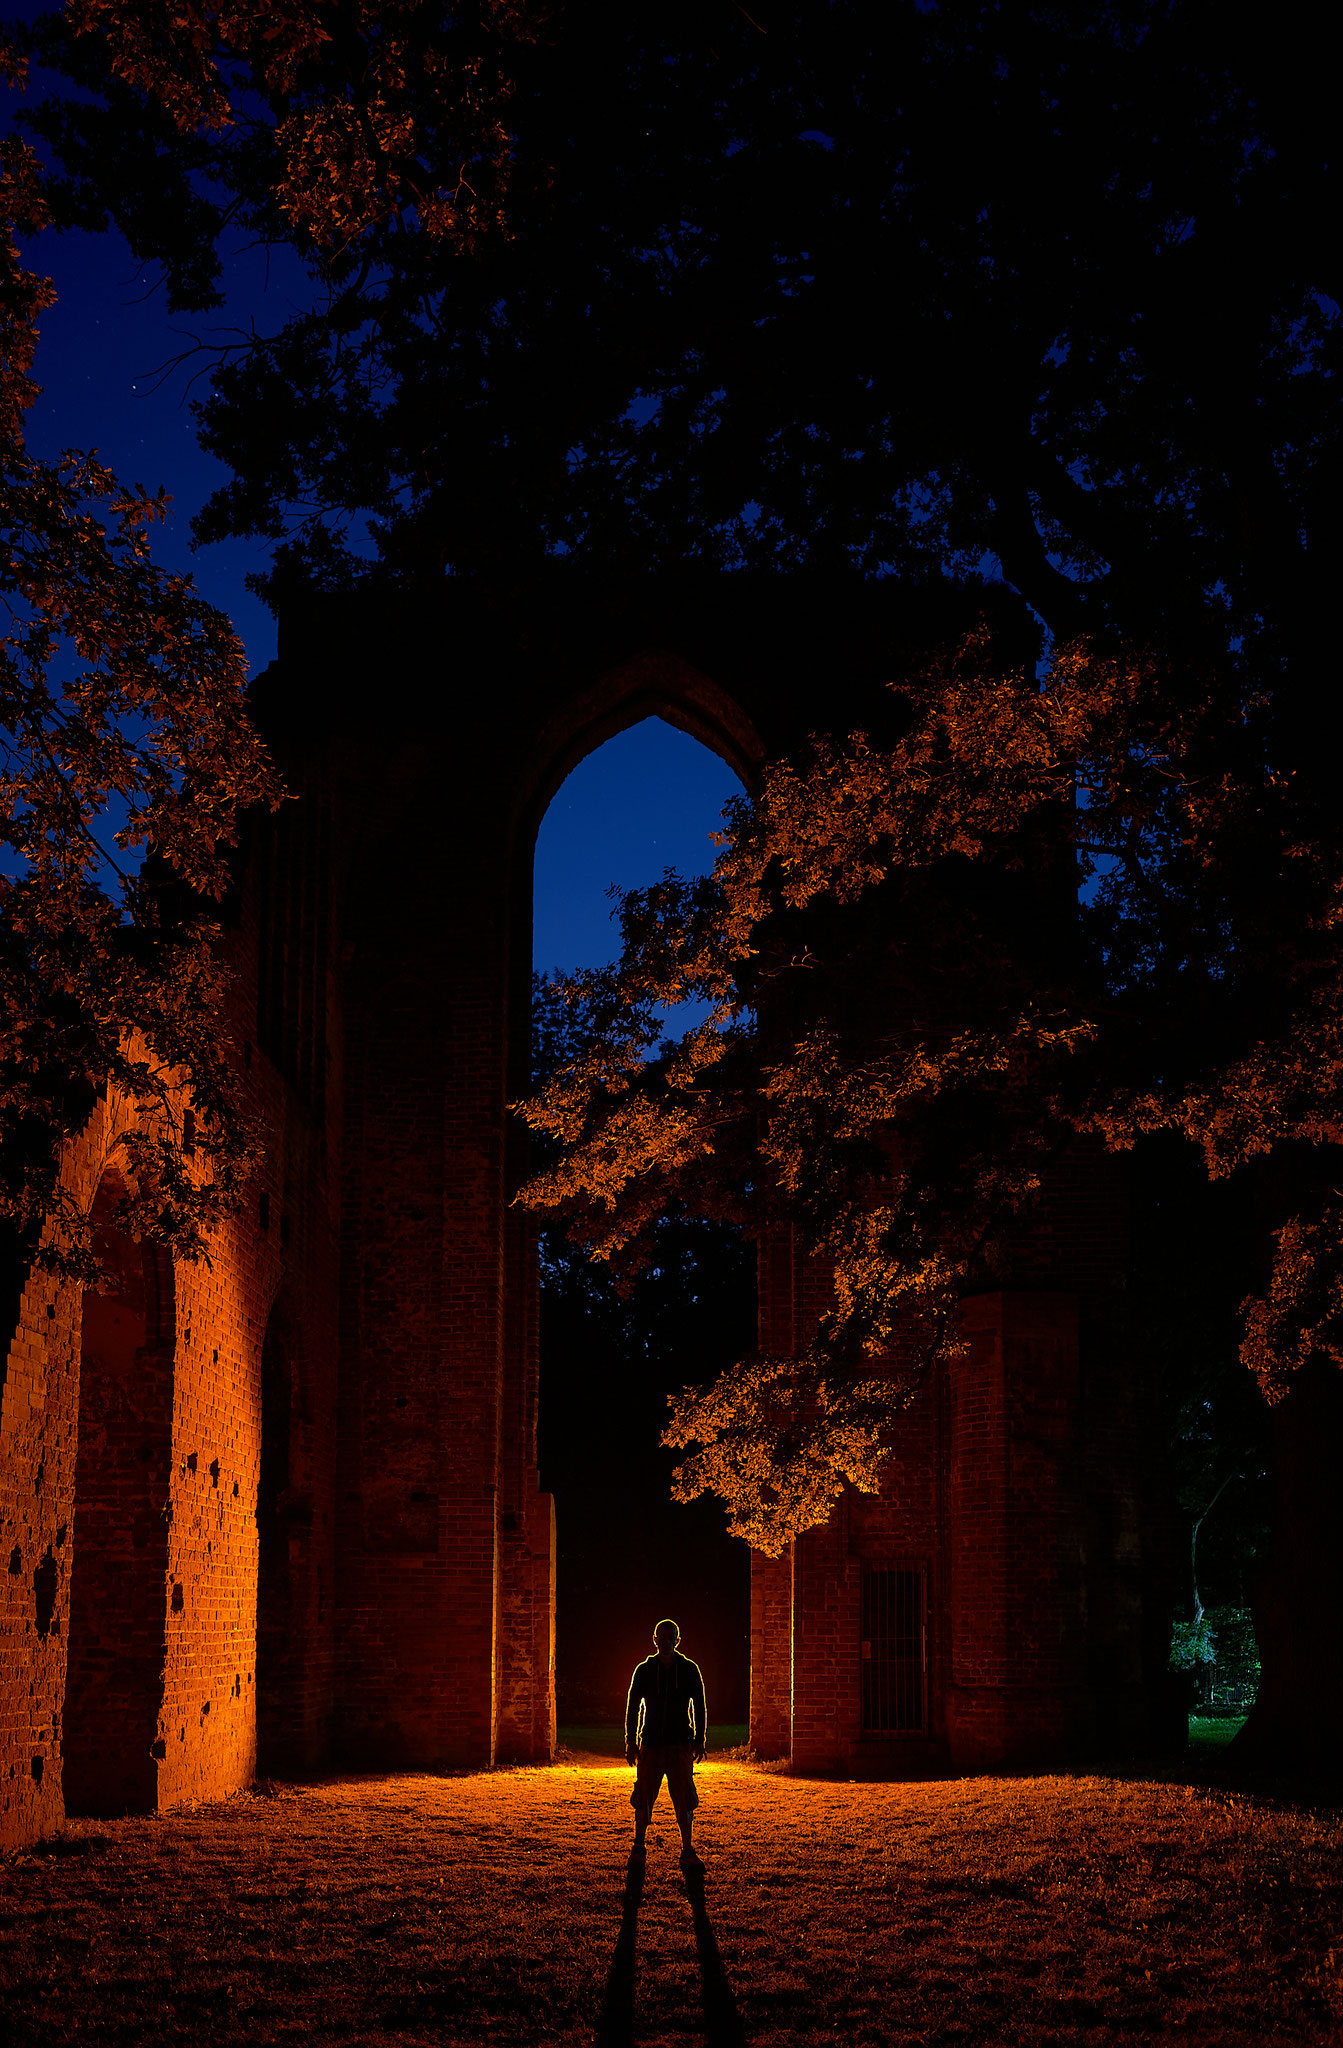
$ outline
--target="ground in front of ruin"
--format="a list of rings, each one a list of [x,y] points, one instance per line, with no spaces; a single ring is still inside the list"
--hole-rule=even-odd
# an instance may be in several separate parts
[[[555,1767],[480,1774],[344,1777],[157,1817],[72,1823],[65,1837],[0,1865],[0,2036],[17,2044],[328,2043],[654,2044],[933,2043],[1055,2044],[1336,2042],[1343,2039],[1343,1825],[1332,1809],[1217,1786],[1112,1775],[948,1779],[913,1783],[835,1783],[712,1756],[700,1770],[702,1879],[678,1869],[678,1840],[665,1804],[653,1820],[643,1881],[628,1871],[631,1772],[611,1757],[567,1752]]]

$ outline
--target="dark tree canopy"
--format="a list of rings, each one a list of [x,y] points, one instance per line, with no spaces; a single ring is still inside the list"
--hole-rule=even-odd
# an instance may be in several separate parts
[[[806,901],[855,893],[910,858],[971,858],[1059,812],[1079,776],[1088,806],[1082,848],[1100,876],[1079,955],[1051,968],[1071,1072],[1088,1074],[1067,1114],[1120,1144],[1173,1117],[1220,1173],[1284,1141],[1331,1144],[1338,827],[1325,735],[1332,731],[1329,563],[1337,547],[1339,306],[1330,292],[1336,112],[1307,38],[1200,0],[1103,8],[808,4],[745,11],[723,0],[656,9],[403,6],[279,11],[186,9],[165,43],[155,9],[75,3],[32,40],[85,88],[32,117],[54,165],[49,200],[63,220],[114,220],[185,308],[215,297],[215,243],[228,231],[292,241],[313,272],[313,307],[223,353],[201,415],[204,439],[234,473],[200,518],[199,534],[260,533],[280,543],[273,583],[472,574],[507,588],[559,553],[620,573],[680,563],[1006,580],[1064,653],[1044,699],[982,648],[953,692],[912,680],[913,753],[823,757],[798,769],[806,802],[863,784],[867,835],[837,830]],[[1267,1383],[1332,1324],[1334,1223],[1311,1168],[1308,1201],[1285,1205],[1285,1253],[1247,1340]],[[950,751],[931,838],[895,851],[882,793],[925,746]],[[440,207],[454,158],[493,195],[471,219]],[[755,843],[795,858],[780,780]],[[1044,1129],[1038,1089],[1021,1101],[1019,1132]],[[1005,806],[989,818],[977,792],[986,775]],[[378,139],[395,101],[398,148]],[[888,803],[913,830],[907,788]],[[344,122],[348,148],[318,148]]]
[[[279,800],[279,783],[245,714],[243,649],[229,623],[187,580],[154,566],[145,530],[165,511],[166,495],[123,486],[95,457],[70,450],[55,465],[34,459],[23,443],[24,415],[38,393],[31,372],[39,318],[55,298],[50,282],[28,268],[15,239],[36,237],[47,222],[34,156],[12,136],[0,144],[0,964],[0,1269],[11,1296],[35,1256],[53,1271],[88,1278],[97,1272],[90,1218],[61,1174],[63,1142],[82,1128],[100,1091],[125,1125],[118,1163],[127,1187],[118,1219],[194,1259],[247,1180],[257,1140],[219,1021],[224,981],[216,908],[230,881],[228,854],[242,809]],[[21,82],[23,66],[0,50],[1,68]]]
[[[233,126],[177,128],[182,103],[152,68],[126,61],[127,26],[156,10],[79,4],[69,14],[100,33],[41,32],[36,43],[107,100],[60,101],[35,117],[61,168],[51,198],[64,219],[115,221],[185,309],[214,302],[216,237],[225,231],[291,239],[312,263],[314,308],[228,351],[202,412],[205,440],[236,475],[201,516],[200,531],[288,538],[285,573],[350,577],[345,529],[370,527],[365,559],[401,574],[482,573],[511,582],[558,549],[606,563],[841,564],[866,574],[1003,573],[1057,634],[1118,629],[1149,644],[1236,653],[1264,680],[1328,643],[1322,564],[1336,548],[1338,302],[1331,296],[1335,110],[1308,35],[1211,2],[1012,8],[816,1],[745,11],[725,0],[638,9],[415,6],[281,10],[259,65],[250,11],[182,10],[197,47],[216,37]],[[418,170],[384,165],[382,199],[351,221],[340,159],[302,208],[284,200],[286,125],[358,106],[378,84],[374,30],[408,39],[407,136]],[[471,233],[445,232],[429,201],[465,157],[499,185]],[[107,29],[129,83],[108,80]],[[496,126],[469,129],[483,92]]]
[[[1087,926],[1087,997],[1061,990],[1071,1032],[1106,991],[1126,1023],[1103,1031],[1089,1116],[1113,1143],[1177,1113],[1218,1171],[1284,1139],[1331,1142],[1329,1021],[1338,825],[1321,724],[1337,508],[1339,307],[1329,290],[1336,112],[1308,38],[1205,0],[1073,8],[794,3],[748,12],[724,0],[640,10],[425,4],[174,10],[74,0],[27,39],[81,87],[29,116],[52,165],[47,198],[59,221],[114,221],[185,308],[215,301],[219,237],[239,232],[292,242],[312,269],[313,307],[224,351],[200,415],[205,442],[234,473],[200,517],[199,534],[260,533],[279,543],[273,592],[292,582],[473,574],[509,587],[560,553],[618,572],[682,563],[1006,580],[1065,654],[1052,699],[979,652],[966,702],[914,692],[957,763],[941,795],[944,851],[975,846],[975,777],[1017,778],[1017,826],[1081,778],[1090,812],[1083,838],[1102,878]],[[1319,1216],[1286,1217],[1290,1253],[1251,1335],[1264,1376],[1335,1313]],[[872,845],[842,833],[826,859],[893,866],[871,791]],[[1240,1124],[1189,1105],[1235,1070]],[[854,771],[844,751],[799,771],[808,795]],[[875,780],[911,763],[886,751]]]

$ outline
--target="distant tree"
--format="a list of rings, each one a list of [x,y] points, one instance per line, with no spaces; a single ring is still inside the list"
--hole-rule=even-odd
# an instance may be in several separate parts
[[[1271,1517],[1272,1412],[1239,1355],[1246,1288],[1267,1270],[1259,1188],[1249,1201],[1240,1180],[1255,1178],[1257,1170],[1209,1181],[1200,1153],[1175,1135],[1149,1138],[1138,1150],[1132,1180],[1132,1267],[1127,1308],[1127,1341],[1145,1366],[1152,1425],[1168,1446],[1169,1474],[1187,1534],[1187,1605],[1180,1617],[1195,1625],[1203,1608],[1245,1609],[1268,1549]]]
[[[210,907],[229,883],[228,851],[243,807],[279,801],[279,784],[245,715],[243,650],[228,622],[188,581],[155,568],[144,530],[166,510],[166,496],[123,487],[94,456],[70,452],[53,465],[33,459],[23,444],[23,416],[38,392],[30,376],[39,317],[55,298],[51,284],[24,266],[14,236],[35,236],[47,220],[33,153],[12,137],[0,143],[0,690],[0,1237],[7,1279],[36,1258],[50,1271],[89,1279],[97,1271],[88,1218],[60,1177],[62,1142],[83,1126],[99,1090],[135,1106],[135,1128],[122,1142],[128,1189],[118,1220],[153,1234],[184,1258],[200,1256],[209,1227],[235,1200],[256,1148],[219,1018],[224,980]]]

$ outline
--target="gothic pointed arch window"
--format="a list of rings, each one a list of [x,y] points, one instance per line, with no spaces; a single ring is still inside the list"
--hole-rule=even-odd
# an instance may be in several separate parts
[[[702,1664],[714,1723],[745,1723],[748,1677],[749,1563],[746,1545],[727,1537],[722,1505],[709,1499],[682,1506],[670,1498],[673,1455],[659,1444],[670,1390],[712,1376],[756,1343],[754,1253],[737,1238],[694,1218],[670,1217],[653,1266],[627,1298],[565,1241],[562,1228],[542,1230],[540,1324],[540,1454],[543,1485],[555,1493],[558,1536],[556,1654],[559,1718],[561,1726],[619,1719],[633,1663],[649,1652],[653,1624],[665,1614],[677,1616],[686,1653]],[[582,759],[555,793],[536,838],[533,963],[539,975],[605,964],[619,952],[620,930],[611,888],[648,887],[672,867],[685,877],[711,869],[724,803],[743,787],[724,757],[653,715],[617,733]],[[671,1013],[666,1028],[676,1036],[697,1018]]]

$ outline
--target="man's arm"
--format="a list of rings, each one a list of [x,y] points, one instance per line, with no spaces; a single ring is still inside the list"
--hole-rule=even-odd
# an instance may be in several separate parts
[[[643,1699],[642,1666],[636,1666],[629,1689],[625,1714],[625,1745],[627,1762],[632,1764],[636,1761],[639,1711]]]
[[[704,1759],[707,1742],[707,1712],[705,1692],[702,1674],[697,1664],[691,1662],[691,1702],[695,1725],[695,1757],[697,1761]]]

